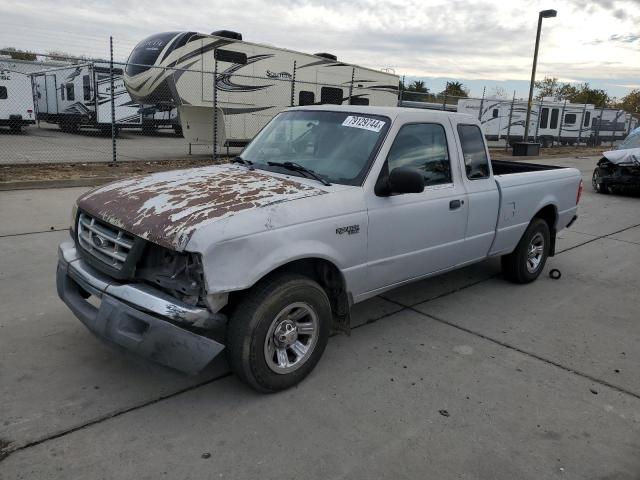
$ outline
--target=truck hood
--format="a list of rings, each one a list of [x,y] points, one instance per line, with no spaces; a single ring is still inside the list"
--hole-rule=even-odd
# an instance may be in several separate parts
[[[80,209],[101,220],[152,242],[172,249],[183,250],[194,231],[203,225],[249,210],[268,206],[277,203],[323,194],[328,192],[303,183],[273,175],[263,171],[252,171],[245,168],[229,165],[220,165],[200,168],[163,172],[121,180],[97,188],[81,196],[77,203]]]

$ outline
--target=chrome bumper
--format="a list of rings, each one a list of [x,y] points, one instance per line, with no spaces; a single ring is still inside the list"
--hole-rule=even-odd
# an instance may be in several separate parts
[[[59,259],[57,273],[57,283],[58,295],[73,312],[93,333],[102,338],[164,365],[189,373],[197,373],[225,348],[222,344],[184,329],[174,323],[190,325],[197,321],[209,319],[211,315],[206,309],[185,304],[158,290],[143,284],[120,284],[86,264],[79,256],[73,242],[63,242],[58,249]],[[101,302],[99,309],[86,300],[87,293],[100,298]]]

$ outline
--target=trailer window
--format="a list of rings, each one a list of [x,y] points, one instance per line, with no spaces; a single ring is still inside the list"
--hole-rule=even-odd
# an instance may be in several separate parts
[[[338,105],[342,104],[343,98],[343,92],[341,88],[327,87],[321,87],[321,104],[334,104]]]
[[[499,114],[499,110],[496,108],[494,110],[493,108],[492,114],[492,118],[498,118]]]
[[[66,90],[67,100],[71,101],[75,100],[74,88],[74,84],[72,83],[67,83],[66,86]]]
[[[548,122],[549,113],[549,109],[547,108],[543,108],[541,112],[540,119],[540,128],[544,128],[543,129],[547,128]]]
[[[576,122],[576,114],[570,113],[566,113],[564,119],[565,124],[570,125],[574,125]]]
[[[586,112],[585,114],[584,125],[582,126],[587,127],[590,125],[591,117],[591,112]]]
[[[88,102],[91,98],[90,78],[89,75],[84,75],[83,78],[83,99]]]
[[[399,167],[412,167],[423,173],[426,186],[451,183],[451,169],[445,132],[444,128],[438,124],[409,124],[402,127],[395,139],[387,157],[389,171]]]
[[[8,97],[7,88],[4,86],[0,86],[0,100],[7,99]]]
[[[298,105],[302,106],[309,105],[313,105],[315,101],[315,96],[313,92],[309,91],[300,91],[299,94],[299,100]]]
[[[350,104],[353,105],[369,105],[369,100],[368,98],[358,97],[352,97],[350,101]]]
[[[60,85],[60,90],[61,100],[65,100],[65,90],[64,85]]]
[[[555,130],[558,126],[559,113],[559,109],[555,108],[551,110],[550,128]]]
[[[460,138],[465,164],[465,168],[467,177],[472,180],[485,178],[489,178],[489,163],[485,147],[483,134],[478,126],[474,125],[458,125],[457,129]]]

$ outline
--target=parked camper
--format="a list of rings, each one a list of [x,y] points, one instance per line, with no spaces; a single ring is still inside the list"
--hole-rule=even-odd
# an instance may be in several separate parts
[[[76,132],[80,127],[111,128],[111,84],[110,71],[106,63],[88,63],[46,70],[33,75],[38,107],[38,120],[58,124],[63,131]],[[121,127],[141,126],[142,116],[139,112],[140,106],[132,101],[124,86],[121,69],[114,69],[114,98],[116,126]]]
[[[34,104],[32,86],[29,76],[18,72],[7,70],[0,70],[0,126],[8,127],[13,131],[19,132],[23,126],[35,123]]]
[[[215,91],[217,102],[217,146],[244,146],[278,112],[293,105],[337,104],[397,106],[399,77],[393,74],[343,63],[331,54],[309,54],[242,41],[242,34],[226,31],[218,31],[208,35],[192,32],[171,32],[156,34],[140,42],[130,55],[125,72],[125,84],[134,101],[147,105],[163,104],[177,107],[185,137],[191,143],[211,143],[213,139],[213,72],[216,67],[218,74]]]
[[[547,100],[532,106],[529,124],[529,140],[537,139],[544,147],[549,146],[558,141],[564,144],[572,144],[578,142],[586,142],[591,136],[594,106],[589,104],[576,104]],[[523,140],[524,134],[524,127],[526,119],[527,102],[502,99],[459,99],[458,104],[458,112],[470,114],[481,121],[485,136],[489,140],[509,139],[510,143]]]
[[[634,128],[637,121],[632,115],[620,109],[612,109],[605,108],[596,110],[594,117],[594,122],[592,136],[595,144],[605,141],[623,140],[630,132]]]

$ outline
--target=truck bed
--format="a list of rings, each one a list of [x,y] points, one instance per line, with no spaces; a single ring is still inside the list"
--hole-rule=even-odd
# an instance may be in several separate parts
[[[494,175],[504,175],[529,172],[535,172],[549,170],[554,170],[562,168],[562,167],[547,165],[519,162],[499,160],[491,160]]]

